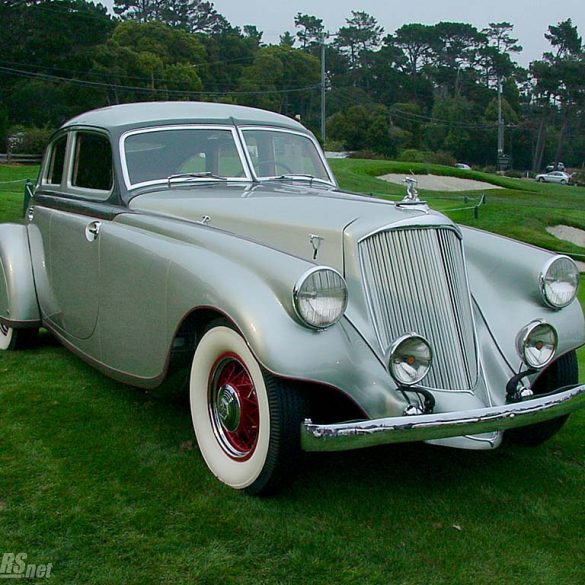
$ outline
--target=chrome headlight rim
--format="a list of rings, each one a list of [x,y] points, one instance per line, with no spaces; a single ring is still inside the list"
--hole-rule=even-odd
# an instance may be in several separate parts
[[[348,304],[348,295],[347,284],[342,274],[337,270],[331,267],[322,265],[312,267],[303,273],[297,280],[293,287],[292,294],[292,303],[295,314],[298,319],[304,326],[317,331],[323,331],[331,327],[340,321],[344,315]],[[317,325],[305,319],[299,307],[299,297],[305,282],[315,273],[321,271],[327,271],[335,274],[342,282],[345,289],[345,298],[341,309],[338,316],[332,321],[327,324]]]
[[[558,345],[558,333],[554,327],[549,323],[542,319],[538,319],[529,323],[520,331],[517,343],[517,350],[520,357],[525,365],[535,370],[541,370],[548,366],[554,360],[557,355]],[[526,351],[528,347],[527,343],[530,337],[537,328],[543,326],[548,327],[554,336],[554,347],[548,359],[544,362],[538,364],[536,363],[528,357],[530,355]]]
[[[423,336],[415,332],[409,332],[395,339],[385,354],[385,361],[388,370],[393,379],[399,386],[410,387],[417,385],[427,376],[430,371],[434,357],[434,353],[430,342]],[[398,377],[392,365],[392,358],[396,353],[399,348],[405,341],[417,339],[423,342],[429,352],[429,362],[423,374],[414,380],[406,382]]]
[[[574,301],[577,296],[579,288],[579,270],[574,260],[570,257],[566,255],[556,255],[547,260],[543,267],[539,276],[539,287],[541,296],[545,305],[552,309],[559,310],[568,306]],[[549,271],[553,264],[560,260],[568,260],[573,266],[577,274],[577,283],[573,297],[565,303],[560,304],[552,301],[547,294],[547,276]]]

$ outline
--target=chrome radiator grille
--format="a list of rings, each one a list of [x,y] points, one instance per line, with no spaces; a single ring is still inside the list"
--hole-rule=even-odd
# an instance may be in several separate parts
[[[371,315],[378,339],[384,351],[400,336],[406,333],[415,332],[423,336],[431,343],[434,354],[433,366],[422,384],[431,388],[454,390],[472,389],[477,381],[478,371],[474,329],[461,242],[457,234],[450,228],[416,228],[383,231],[368,237],[359,243],[359,254]]]

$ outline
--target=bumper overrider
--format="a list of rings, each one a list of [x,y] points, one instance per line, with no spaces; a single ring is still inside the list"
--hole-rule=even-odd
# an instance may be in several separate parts
[[[536,423],[565,415],[585,406],[585,384],[563,387],[553,394],[533,397],[519,402],[473,410],[411,416],[403,416],[334,424],[314,424],[309,418],[301,425],[301,446],[306,451],[341,451],[393,443],[420,441],[506,430]]]

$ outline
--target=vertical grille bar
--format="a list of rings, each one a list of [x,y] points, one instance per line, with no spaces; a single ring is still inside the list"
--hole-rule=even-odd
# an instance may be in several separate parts
[[[450,390],[465,390],[474,388],[478,376],[477,357],[471,307],[461,242],[457,234],[450,228],[416,228],[383,231],[372,235],[359,244],[361,266],[372,319],[381,348],[386,351],[393,341],[405,333],[416,332],[429,340],[434,350],[434,364],[423,383],[430,388]]]

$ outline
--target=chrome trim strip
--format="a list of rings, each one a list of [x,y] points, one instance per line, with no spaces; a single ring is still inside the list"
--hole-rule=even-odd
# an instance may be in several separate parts
[[[369,238],[382,232],[405,229],[437,229],[435,228],[449,229],[456,233],[459,238],[462,239],[462,233],[459,227],[454,224],[446,223],[446,217],[437,215],[427,215],[429,216],[410,218],[406,219],[383,226],[365,235],[358,240],[358,245]]]
[[[301,426],[301,445],[304,451],[340,451],[393,443],[420,441],[506,430],[540,422],[565,415],[585,406],[585,384],[581,385],[563,387],[555,394],[532,398],[526,401],[500,406],[464,411],[414,416],[403,416],[327,425],[314,424],[308,419]]]

